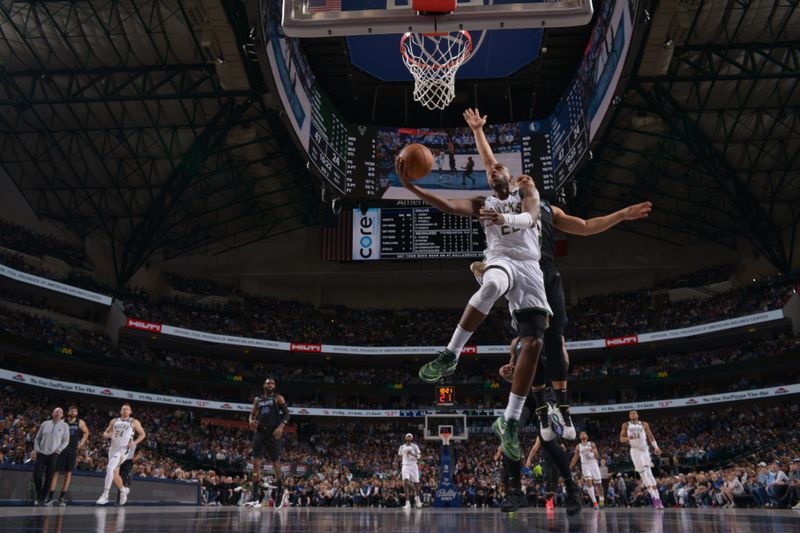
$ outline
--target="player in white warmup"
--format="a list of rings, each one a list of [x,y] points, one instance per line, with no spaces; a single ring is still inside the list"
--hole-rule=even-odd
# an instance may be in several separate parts
[[[663,509],[663,505],[660,499],[656,481],[652,471],[653,465],[649,450],[648,441],[653,447],[655,455],[662,455],[648,423],[640,421],[636,410],[631,410],[629,414],[629,421],[622,425],[620,436],[620,443],[629,443],[631,457],[636,471],[638,472],[643,483],[651,497],[654,508]]]
[[[604,497],[598,460],[599,460],[599,453],[595,444],[588,440],[588,434],[585,432],[581,432],[579,437],[581,442],[575,446],[575,452],[570,465],[571,470],[580,458],[581,464],[581,474],[587,485],[589,495],[594,507],[595,508],[604,507]],[[599,498],[599,507],[598,506],[598,499],[595,494],[595,489]]]
[[[402,466],[401,475],[404,486],[406,500],[404,509],[411,509],[411,494],[414,494],[416,508],[422,508],[419,492],[420,475],[419,472],[418,461],[421,456],[420,448],[413,441],[413,436],[410,432],[405,435],[405,442],[399,447],[398,456],[402,457]]]
[[[111,439],[109,447],[107,468],[103,493],[97,501],[97,505],[104,505],[108,503],[108,498],[112,483],[116,485],[120,493],[119,505],[126,505],[129,489],[125,487],[119,472],[119,467],[126,460],[133,457],[137,445],[143,441],[146,435],[139,421],[133,418],[130,404],[124,403],[120,411],[120,416],[111,420],[102,437]]]

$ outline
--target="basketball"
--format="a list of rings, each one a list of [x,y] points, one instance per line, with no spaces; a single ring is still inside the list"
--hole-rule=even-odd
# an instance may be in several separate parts
[[[413,180],[418,180],[430,174],[432,170],[433,162],[433,156],[431,152],[426,146],[417,143],[413,143],[404,147],[398,156],[406,162],[408,173]]]

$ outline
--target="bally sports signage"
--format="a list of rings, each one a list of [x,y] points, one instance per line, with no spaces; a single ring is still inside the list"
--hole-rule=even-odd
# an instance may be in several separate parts
[[[350,355],[431,355],[443,349],[443,346],[386,346],[382,347],[337,345],[301,342],[286,342],[218,334],[165,325],[129,318],[126,323],[128,328],[207,342],[282,351]],[[784,317],[782,310],[774,310],[685,328],[656,332],[629,335],[620,337],[567,342],[567,349],[572,351],[609,348],[684,338],[780,320]],[[462,353],[472,355],[490,355],[495,354],[508,355],[508,345],[471,345],[466,347]]]
[[[224,411],[249,412],[253,405],[240,403],[181,397],[119,389],[108,387],[82,384],[51,379],[29,374],[0,369],[0,380],[14,382],[20,384],[73,393],[116,398],[126,401],[137,401]],[[691,397],[619,404],[586,406],[574,406],[570,408],[572,414],[606,413],[693,406],[786,396],[800,393],[800,383],[752,390]],[[365,418],[417,418],[438,413],[433,409],[405,410],[361,409],[350,409],[315,407],[290,407],[290,413],[295,416],[305,416]],[[458,409],[453,410],[453,414],[462,414],[473,417],[492,417],[502,415],[504,411],[500,409],[487,409],[482,411]]]

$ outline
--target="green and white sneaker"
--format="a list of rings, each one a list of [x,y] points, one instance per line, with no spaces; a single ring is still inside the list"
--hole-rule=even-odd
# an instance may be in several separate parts
[[[512,461],[520,461],[522,455],[519,440],[519,420],[506,420],[502,415],[495,420],[492,426],[493,431],[501,440],[501,447],[505,456]]]
[[[458,364],[458,360],[455,354],[446,349],[438,352],[437,358],[422,366],[419,371],[419,376],[422,381],[429,383],[433,383],[453,374]]]

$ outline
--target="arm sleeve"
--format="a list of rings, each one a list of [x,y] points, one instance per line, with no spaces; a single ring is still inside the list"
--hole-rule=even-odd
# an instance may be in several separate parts
[[[277,405],[278,409],[281,414],[283,423],[288,423],[290,419],[290,415],[288,405],[285,403]]]

